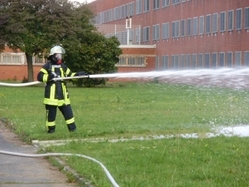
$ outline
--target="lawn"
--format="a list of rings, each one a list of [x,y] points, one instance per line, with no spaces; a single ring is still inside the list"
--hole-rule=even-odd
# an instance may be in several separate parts
[[[203,134],[218,126],[232,126],[240,124],[248,124],[249,119],[248,112],[248,91],[223,88],[190,86],[186,85],[177,85],[154,83],[109,83],[105,86],[93,88],[78,88],[70,86],[68,87],[77,125],[77,132],[69,134],[62,115],[58,112],[56,122],[56,133],[48,135],[45,131],[45,109],[42,103],[44,87],[41,85],[37,86],[16,88],[6,87],[0,87],[0,118],[7,123],[26,142],[33,140],[49,140],[82,138],[86,139],[93,138],[103,138],[107,141],[95,143],[85,142],[74,142],[61,146],[51,146],[45,151],[54,152],[63,152],[87,155],[100,160],[111,172],[119,185],[123,187],[196,186],[247,186],[249,179],[247,169],[249,165],[248,138],[232,137],[224,137],[192,139],[177,138],[157,140],[119,142],[111,143],[108,139],[116,139],[156,135],[167,135],[185,133],[196,133]],[[101,168],[91,161],[76,157],[62,157],[66,162],[83,176],[91,181],[94,186],[107,187],[111,185]]]

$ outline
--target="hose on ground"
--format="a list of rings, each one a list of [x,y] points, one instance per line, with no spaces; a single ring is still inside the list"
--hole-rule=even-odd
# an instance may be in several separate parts
[[[58,156],[75,156],[85,158],[90,160],[94,162],[99,164],[102,168],[107,176],[109,180],[112,184],[115,187],[119,187],[119,186],[114,179],[106,167],[99,161],[91,157],[84,155],[80,154],[64,153],[53,153],[37,154],[28,154],[13,152],[6,151],[0,150],[0,154],[10,155],[13,156],[25,157],[34,158],[41,157]]]

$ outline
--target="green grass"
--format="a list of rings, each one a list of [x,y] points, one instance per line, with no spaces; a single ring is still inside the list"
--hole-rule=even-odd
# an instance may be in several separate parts
[[[109,170],[118,184],[124,187],[155,187],[178,186],[187,186],[191,187],[196,186],[206,187],[215,186],[228,186],[232,187],[237,186],[247,186],[249,181],[248,172],[249,163],[248,162],[249,157],[248,144],[249,138],[243,138],[233,137],[234,138],[221,137],[208,139],[185,139],[177,138],[164,140],[144,141],[145,142],[137,141],[110,143],[106,142],[98,143],[71,143],[67,145],[58,147],[51,147],[48,151],[59,152],[67,152],[87,155],[100,160]],[[94,182],[95,185],[101,187],[107,187],[111,186],[100,166],[86,159],[75,157],[67,157],[66,161],[81,174]]]
[[[72,105],[75,116],[77,127],[77,133],[69,133],[62,116],[58,111],[56,122],[56,134],[49,134],[45,133],[45,109],[42,103],[44,90],[43,86],[13,88],[9,87],[0,87],[0,118],[7,120],[8,123],[23,140],[29,142],[35,139],[40,140],[86,138],[115,138],[166,134],[193,133],[204,133],[216,126],[230,126],[249,123],[248,90],[236,90],[225,88],[199,87],[183,85],[175,85],[148,83],[108,83],[106,87],[90,88],[77,88],[68,86]],[[178,138],[162,140],[152,140],[109,143],[108,141],[96,143],[73,143],[63,146],[49,148],[47,151],[62,152],[72,152],[91,156],[103,162],[114,176],[120,186],[124,187],[183,186],[247,186],[249,178],[247,173],[249,153],[247,146],[248,138],[229,137],[218,137],[209,139],[184,139]],[[64,159],[82,175],[94,182],[95,186],[104,187],[111,186],[101,168],[90,161],[80,158],[69,157]]]

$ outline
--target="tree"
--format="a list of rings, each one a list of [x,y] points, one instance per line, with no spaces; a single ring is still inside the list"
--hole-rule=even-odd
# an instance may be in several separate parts
[[[51,47],[56,44],[60,44],[70,46],[76,46],[80,45],[82,41],[77,37],[77,33],[82,33],[93,32],[95,29],[93,25],[89,24],[89,20],[93,17],[93,15],[86,5],[80,4],[76,6],[66,0],[62,1],[54,0],[1,0],[2,2],[0,6],[0,32],[1,36],[0,43],[0,49],[4,49],[5,44],[14,50],[21,49],[25,54],[27,59],[28,69],[28,81],[33,81],[33,72],[32,57],[33,55],[46,54]]]
[[[117,69],[115,65],[119,60],[119,55],[121,54],[121,50],[119,47],[120,44],[116,37],[106,38],[101,34],[94,32],[92,32],[86,35],[82,35],[84,42],[78,48],[77,52],[72,50],[68,52],[65,60],[67,60],[71,63],[66,64],[73,70],[76,71],[82,69],[91,74],[96,74],[109,73],[116,72]],[[75,82],[76,85],[80,86],[84,85],[89,87],[106,83],[107,79],[100,78],[98,79],[77,79]]]

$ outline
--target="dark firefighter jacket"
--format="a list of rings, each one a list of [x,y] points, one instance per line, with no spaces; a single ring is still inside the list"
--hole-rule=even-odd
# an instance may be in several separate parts
[[[58,65],[53,63],[49,61],[41,68],[37,76],[38,81],[47,83],[46,84],[44,97],[44,101],[43,103],[48,105],[59,106],[66,105],[70,104],[69,95],[64,81],[57,81],[49,80],[49,76],[52,72],[56,73],[58,77],[68,77],[75,76],[76,73],[71,72],[71,70],[63,63]]]

